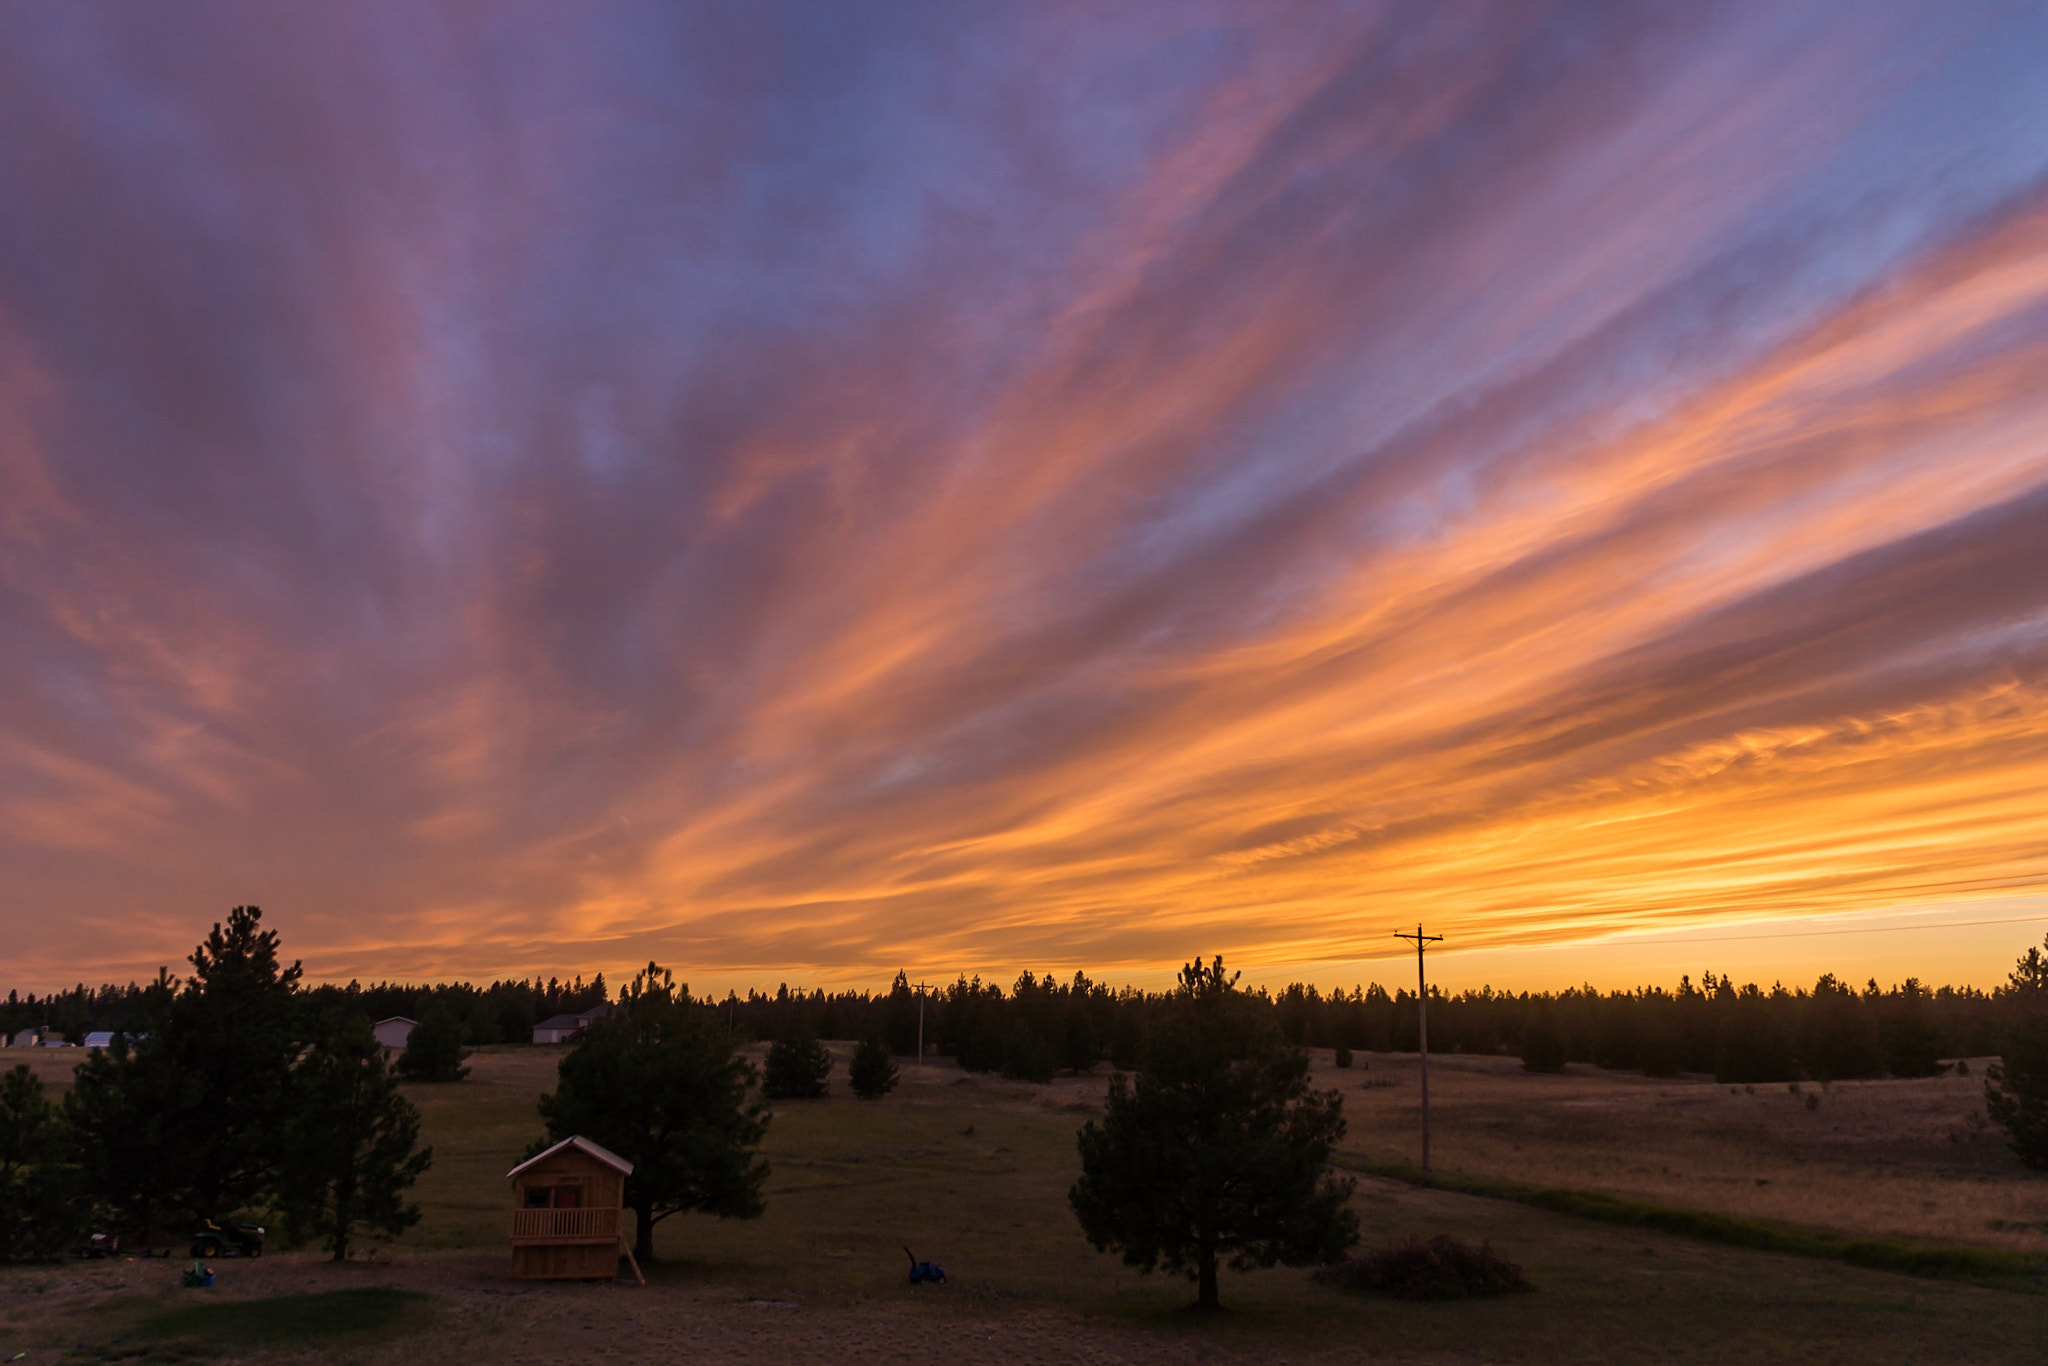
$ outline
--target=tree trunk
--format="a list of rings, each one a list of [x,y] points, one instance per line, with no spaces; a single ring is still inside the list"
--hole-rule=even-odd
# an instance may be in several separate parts
[[[653,1242],[654,1221],[651,1200],[635,1204],[636,1225],[634,1257],[643,1267],[656,1261]]]
[[[357,1184],[358,1122],[362,1109],[360,1102],[360,1079],[351,1092],[351,1102],[341,1142],[336,1151],[341,1160],[334,1174],[336,1179],[333,1193],[334,1239],[333,1262],[346,1262],[354,1216],[354,1196]]]
[[[1214,1311],[1220,1308],[1217,1273],[1217,1259],[1213,1250],[1204,1248],[1199,1254],[1198,1269],[1198,1297],[1196,1308],[1202,1311]]]

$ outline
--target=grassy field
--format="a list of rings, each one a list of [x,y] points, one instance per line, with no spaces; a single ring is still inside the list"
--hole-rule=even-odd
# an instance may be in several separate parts
[[[175,1261],[8,1269],[0,1274],[0,1360],[176,1360],[213,1354],[382,1360],[477,1353],[508,1362],[600,1355],[629,1360],[896,1360],[938,1354],[961,1361],[1177,1360],[1656,1361],[2048,1361],[2048,1296],[1738,1248],[1391,1180],[1361,1178],[1357,1204],[1369,1243],[1443,1231],[1492,1244],[1525,1267],[1538,1292],[1503,1301],[1418,1305],[1351,1299],[1289,1269],[1226,1277],[1220,1320],[1187,1314],[1187,1283],[1138,1275],[1086,1245],[1063,1199],[1075,1173],[1074,1130],[1099,1103],[1104,1078],[1064,1079],[1044,1089],[962,1074],[949,1064],[904,1068],[905,1086],[878,1104],[847,1098],[779,1105],[765,1149],[774,1167],[766,1216],[742,1223],[679,1216],[662,1225],[649,1287],[523,1285],[507,1275],[505,1172],[539,1131],[533,1102],[550,1085],[560,1049],[486,1051],[463,1084],[413,1088],[437,1161],[418,1191],[427,1216],[413,1234],[364,1263],[332,1268],[305,1254],[217,1264],[221,1283],[206,1293],[175,1289]],[[1473,1179],[1578,1189],[1858,1235],[1907,1235],[1952,1245],[2025,1251],[2042,1248],[2048,1183],[2028,1176],[1971,1123],[1975,1083],[1950,1079],[1830,1087],[1812,1109],[1801,1094],[1598,1074],[1528,1077],[1493,1059],[1450,1058],[1432,1071],[1437,1166]],[[1317,1067],[1323,1083],[1343,1085],[1352,1126],[1345,1160],[1371,1166],[1414,1157],[1414,1059],[1372,1056],[1361,1071]],[[904,1244],[947,1267],[952,1283],[934,1291],[904,1284]]]

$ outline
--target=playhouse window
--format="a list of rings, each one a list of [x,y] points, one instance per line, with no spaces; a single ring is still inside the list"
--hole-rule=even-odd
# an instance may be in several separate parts
[[[550,1203],[550,1192],[547,1187],[529,1186],[524,1189],[524,1207],[531,1209],[548,1207]]]

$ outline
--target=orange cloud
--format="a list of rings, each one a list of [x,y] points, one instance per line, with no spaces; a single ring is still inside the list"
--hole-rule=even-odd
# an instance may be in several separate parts
[[[318,977],[612,970],[658,955],[695,985],[1046,967],[1144,975],[1201,947],[1270,971],[1371,971],[1390,927],[1423,919],[1489,951],[1645,930],[2026,902],[2048,885],[2037,802],[2048,762],[2047,152],[2012,135],[2013,108],[2037,109],[2038,23],[1883,7],[1821,44],[1796,14],[1590,15],[1574,6],[1349,18],[1221,7],[1198,14],[969,16],[829,37],[743,13],[686,33],[659,17],[560,13],[508,21],[494,62],[442,21],[300,16],[257,45],[220,20],[163,42],[52,16],[1,19],[0,177],[29,188],[0,224],[0,905],[21,984],[150,971],[234,901],[262,902]]]

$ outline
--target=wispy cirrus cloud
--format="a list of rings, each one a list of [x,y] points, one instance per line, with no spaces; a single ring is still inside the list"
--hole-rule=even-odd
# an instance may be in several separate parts
[[[227,903],[263,901],[320,973],[481,973],[673,960],[713,980],[1041,964],[1136,968],[1209,944],[1266,965],[1345,960],[1360,920],[1444,919],[1466,943],[1543,943],[1623,927],[1957,903],[2040,889],[2048,663],[2048,150],[2034,16],[1870,6],[1852,29],[1774,6],[1667,12],[1548,8],[921,11],[361,6],[344,11],[22,11],[1,22],[0,486],[0,910],[24,981],[138,970],[175,955]]]

